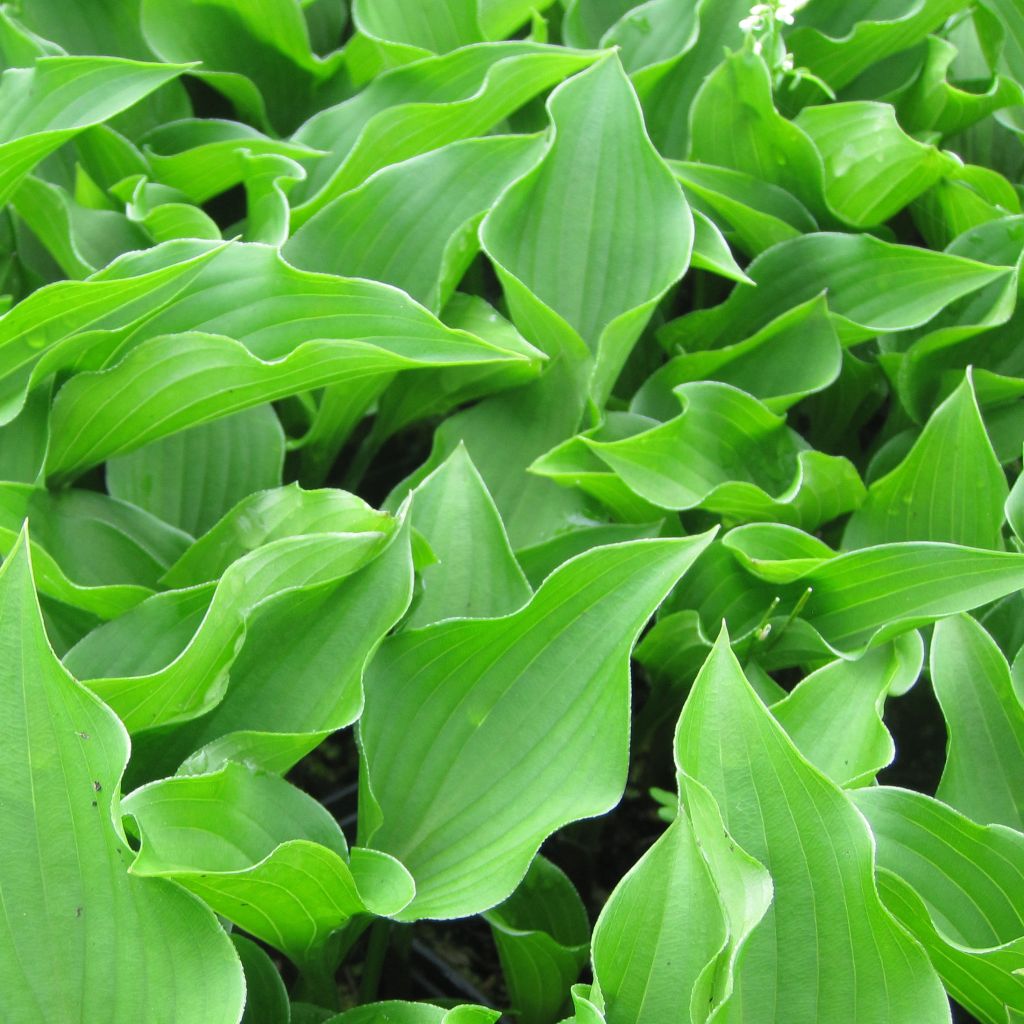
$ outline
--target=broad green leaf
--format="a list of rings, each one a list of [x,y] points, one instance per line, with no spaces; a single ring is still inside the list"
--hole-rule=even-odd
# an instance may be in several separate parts
[[[691,381],[712,379],[739,389],[762,401],[771,412],[783,412],[799,400],[828,387],[839,377],[842,366],[842,350],[828,311],[826,297],[821,295],[786,312],[745,340],[708,350],[682,353],[659,368],[641,387],[631,402],[632,411],[663,420],[675,417],[678,400],[673,388]]]
[[[491,928],[516,1017],[525,1024],[547,1024],[556,1019],[567,1000],[567,994],[588,960],[590,929],[585,908],[571,881],[563,872],[539,854],[533,861],[525,877],[511,897],[484,915]]]
[[[236,504],[253,493],[280,485],[284,454],[284,435],[273,409],[265,405],[166,438],[108,462],[106,469],[106,481],[109,492],[196,536],[207,531]]]
[[[219,254],[179,300],[126,339],[127,355],[106,371],[78,375],[63,388],[55,415],[48,465],[51,475],[66,475],[189,426],[197,426],[249,407],[315,387],[420,366],[503,362],[530,363],[519,344],[513,353],[462,331],[451,330],[395,288],[383,284],[298,271],[287,265],[273,247],[237,243]]]
[[[527,472],[527,468],[538,456],[577,431],[584,412],[585,362],[567,357],[554,359],[537,381],[482,401],[475,406],[447,418],[436,431],[430,457],[422,468],[405,481],[391,500],[406,493],[454,451],[463,442],[496,503],[514,549],[547,541],[584,515],[586,502],[584,497]],[[557,326],[549,337],[557,338]]]
[[[884,908],[874,884],[874,851],[868,827],[840,789],[802,757],[748,684],[723,632],[696,682],[678,723],[675,745],[679,768],[711,790],[732,840],[768,868],[774,888],[773,904],[753,931],[737,962],[735,992],[715,1019],[727,1021],[763,1021],[766,1006],[774,1006],[773,1015],[794,1022],[818,1022],[824,1018],[857,1022],[950,1020],[945,994],[922,949],[900,928]],[[794,948],[816,951],[812,957],[794,955]]]
[[[453,621],[389,638],[371,664],[366,680],[366,706],[359,726],[367,787],[380,811],[376,822],[361,821],[361,841],[401,859],[416,880],[418,894],[401,919],[462,916],[492,907],[512,892],[546,835],[570,821],[602,813],[616,804],[625,782],[628,722],[628,654],[642,625],[711,538],[707,534],[693,539],[636,542],[596,549],[569,562],[549,577],[523,609],[503,619]]]
[[[234,562],[215,583],[202,585],[205,608],[200,622],[171,661],[155,669],[148,665],[140,672],[89,678],[88,686],[114,708],[131,732],[192,719],[213,707],[223,698],[230,669],[245,634],[247,620],[260,604],[279,594],[343,579],[370,562],[386,544],[387,534],[370,531],[358,533],[324,532],[294,536],[272,541]],[[186,594],[172,592],[151,598],[156,607],[136,609],[137,621],[119,628],[134,627],[162,618],[169,607],[179,607]]]
[[[782,700],[772,705],[771,712],[807,760],[839,786],[851,788],[871,784],[879,771],[891,763],[895,755],[895,746],[881,716],[887,696],[904,693],[917,679],[923,663],[924,651],[919,633],[911,632],[899,637],[892,643],[868,652],[855,661],[837,660],[807,676]]]
[[[775,108],[769,69],[762,58],[748,47],[726,58],[704,82],[694,100],[691,112],[691,138],[688,159],[727,168],[756,177],[790,192],[817,217],[828,211],[823,197],[824,171],[822,158],[811,139],[796,123],[787,120]]]
[[[1008,495],[1005,475],[993,450],[976,399],[970,373],[956,390],[936,409],[908,454],[893,470],[871,484],[865,503],[851,516],[844,534],[844,546],[852,549],[900,541],[941,541],[975,547],[1002,549],[1003,508]]]
[[[947,722],[948,738],[946,763],[936,796],[980,824],[1000,823],[1020,830],[1024,829],[1024,790],[1020,784],[1024,767],[1024,705],[1014,687],[1006,660],[984,628],[967,615],[945,619],[935,627],[931,653],[931,681]]]
[[[599,46],[602,38],[622,16],[637,5],[633,0],[569,0],[564,4],[565,10],[562,28],[562,34],[568,44],[574,46],[595,48]]]
[[[379,171],[359,187],[339,196],[302,225],[282,249],[283,258],[300,269],[373,279],[394,284],[436,313],[446,304],[476,250],[475,237],[478,220],[494,202],[502,190],[535,162],[543,146],[537,137],[493,136],[456,142]]]
[[[443,53],[481,40],[483,36],[478,16],[477,0],[381,0],[354,0],[352,11],[354,24],[363,33],[371,37],[428,52]]]
[[[29,390],[56,371],[72,368],[86,356],[101,362],[118,342],[119,332],[145,320],[179,293],[217,250],[205,247],[200,251],[191,243],[171,242],[142,254],[128,254],[83,281],[58,282],[37,290],[0,317],[0,422],[7,423],[22,410]]]
[[[875,226],[887,221],[944,176],[957,168],[958,160],[934,147],[919,143],[901,130],[892,105],[862,101],[806,108],[794,122],[807,134],[821,155],[824,165],[824,185],[825,197],[832,211],[844,222],[859,228]]]
[[[363,569],[335,584],[274,598],[261,607],[247,626],[245,641],[231,669],[228,689],[220,703],[209,713],[179,727],[171,736],[142,737],[140,748],[150,770],[174,770],[189,755],[183,769],[194,773],[211,770],[230,758],[283,773],[330,734],[352,723],[363,710],[362,684],[365,667],[383,638],[405,613],[412,595],[413,569],[407,530],[398,530],[386,550]],[[303,700],[294,700],[294,680],[304,679]],[[303,644],[282,645],[281,636],[303,635]]]
[[[753,176],[729,168],[672,160],[669,165],[694,209],[706,212],[736,245],[752,257],[779,243],[817,229],[816,221],[802,204],[785,190]]]
[[[296,160],[313,159],[320,155],[319,151],[293,141],[274,139],[245,124],[213,118],[201,119],[188,118],[161,125],[145,135],[140,144],[147,167],[155,181],[179,190],[196,203],[202,203],[246,179],[246,156],[276,155]]]
[[[698,33],[692,45],[684,46],[677,57],[637,72],[634,79],[652,139],[665,157],[686,158],[695,123],[693,112],[694,101],[704,82],[720,66],[724,54],[739,47],[743,41],[743,31],[738,23],[749,14],[751,4],[745,0],[698,0],[695,4],[675,5],[683,20],[687,6],[695,9],[698,17]]]
[[[593,951],[595,977],[605,1000],[605,1017],[609,1024],[688,1019],[699,1022],[715,1018],[733,991],[735,965],[743,945],[768,908],[772,899],[772,885],[766,869],[737,846],[724,829],[720,812],[706,788],[680,775],[681,798],[678,812],[667,830],[620,882],[606,903],[594,932]]]
[[[784,578],[793,581],[786,600],[793,602],[807,589],[811,590],[800,615],[836,653],[848,658],[905,632],[949,615],[983,606],[1024,587],[1024,555],[931,542],[909,542],[881,545],[818,560],[800,560],[797,573]],[[748,570],[765,580],[777,580],[785,562],[759,566],[768,533],[787,529],[765,525],[738,527],[725,537],[722,544],[738,554]]]
[[[47,641],[32,583],[27,541],[25,537],[0,568],[0,631],[8,654],[0,677],[3,729],[0,818],[5,839],[0,856],[0,886],[5,912],[0,930],[0,975],[4,1012],[10,1019],[55,1024],[76,1020],[107,1020],[119,1024],[143,1020],[196,1024],[236,1024],[242,1012],[244,984],[238,958],[213,915],[188,894],[165,881],[133,877],[126,871],[133,855],[120,829],[117,807],[120,778],[128,758],[128,737],[113,713],[64,671]],[[135,969],[110,971],[109,965],[131,961]]]
[[[879,869],[879,888],[888,907],[923,945],[951,995],[981,1020],[993,1024],[1004,1024],[1008,1011],[1024,1012],[1024,838],[1018,832],[999,826],[981,827],[937,800],[906,790],[881,787],[862,790],[854,795],[855,804],[867,818],[875,837]]]
[[[290,1024],[291,1017],[287,991],[276,967],[266,952],[254,942],[235,932],[231,937],[244,969],[246,989],[246,1008],[240,1024]]]
[[[595,54],[527,42],[509,42],[468,47],[445,56],[426,59],[385,74],[352,99],[320,112],[296,133],[295,140],[328,153],[312,167],[308,181],[295,190],[292,227],[298,227],[337,196],[358,186],[379,169],[459,140],[487,133],[526,102],[594,62]]]
[[[225,94],[244,117],[286,133],[295,127],[307,114],[319,84],[338,70],[341,58],[340,51],[323,60],[312,52],[307,27],[299,4],[289,0],[246,0],[185,0],[184,4],[158,0],[140,0],[141,29],[149,47],[164,61],[201,62],[201,68],[191,72]]]
[[[413,882],[395,859],[371,850],[348,850],[344,836],[330,813],[313,799],[275,775],[228,763],[216,773],[159,781],[132,792],[122,803],[122,811],[134,819],[142,844],[130,871],[136,876],[170,878],[202,898],[211,908],[287,955],[300,968],[315,974],[331,970],[331,955],[327,946],[330,935],[354,916],[367,913],[393,915],[413,897]]]
[[[616,439],[582,434],[533,464],[532,471],[572,483],[588,462],[596,462],[598,470],[610,471],[625,487],[655,508],[683,510],[700,507],[732,523],[768,519],[812,528],[858,506],[864,490],[852,463],[807,449],[801,439],[786,427],[784,419],[744,392],[725,384],[710,381],[678,385],[674,390],[684,412],[668,422]],[[641,510],[641,520],[656,518],[647,510]],[[586,478],[580,477],[580,485],[589,490]],[[590,491],[602,499],[599,489]]]
[[[513,555],[499,514],[483,481],[464,447],[460,445],[444,463],[421,483],[412,494],[411,524],[426,538],[437,559],[436,563],[425,568],[421,575],[424,592],[405,622],[406,628],[416,628],[449,618],[485,618],[510,614],[524,605],[531,597],[531,590]]]
[[[582,339],[595,359],[592,393],[601,400],[610,390],[657,301],[688,267],[693,236],[692,215],[676,181],[647,138],[638,101],[616,57],[606,57],[556,90],[547,104],[554,131],[550,147],[536,167],[507,189],[480,226],[483,248],[494,263],[506,291],[514,321],[527,338],[537,344],[527,323],[540,316],[557,323],[570,339],[541,346],[551,354],[559,348],[571,349]],[[595,221],[591,212],[598,207],[604,214]]]
[[[181,65],[147,63],[110,57],[40,57],[31,68],[12,68],[3,72],[0,85],[0,203],[7,203],[20,183],[36,164],[84,129],[107,120],[181,74],[185,68]]]
[[[74,490],[52,493],[29,485],[0,483],[0,550],[5,554],[14,548],[23,523],[28,519],[34,532],[31,543],[40,593],[104,619],[114,618],[153,594],[164,571],[179,557],[188,545],[187,535],[131,505],[92,491]]]
[[[67,277],[81,279],[88,276],[126,252],[144,247],[152,242],[148,235],[119,212],[82,206],[65,189],[28,174],[12,196],[12,203],[19,216],[42,243]]]
[[[688,0],[647,0],[632,7],[605,32],[601,39],[601,47],[607,49],[618,47],[623,66],[634,78],[642,95],[643,70],[655,68],[649,73],[653,77],[663,70],[660,66],[681,54],[691,51],[699,36],[698,6]]]
[[[910,90],[899,99],[900,122],[911,132],[934,131],[946,136],[954,135],[998,110],[1011,106],[1024,104],[1024,86],[1013,78],[995,75],[985,91],[961,88],[946,79],[958,54],[957,48],[945,39],[933,36],[927,39],[927,57],[920,75]]]
[[[852,82],[872,65],[893,54],[908,49],[937,29],[952,15],[966,6],[963,0],[905,0],[867,5],[851,5],[840,0],[828,0],[808,5],[806,12],[801,10],[800,24],[786,39],[797,66],[807,67],[836,90]]]
[[[847,345],[878,335],[925,325],[954,301],[1010,276],[1012,268],[987,265],[974,260],[885,242],[868,235],[813,233],[780,244],[760,256],[745,270],[756,286],[737,284],[727,301],[712,309],[693,312],[669,323],[658,334],[665,345],[677,344],[689,349],[709,349],[750,336],[783,313],[827,291],[828,305],[841,340]],[[887,280],[888,288],[878,289],[878,280]]]

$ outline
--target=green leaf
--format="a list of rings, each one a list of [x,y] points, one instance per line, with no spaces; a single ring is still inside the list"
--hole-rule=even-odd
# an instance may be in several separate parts
[[[555,323],[566,341],[548,341],[544,351],[574,350],[582,338],[596,360],[592,389],[598,400],[606,397],[657,302],[688,267],[693,236],[692,216],[678,185],[647,137],[638,101],[616,57],[610,55],[554,91],[547,107],[554,131],[549,149],[536,167],[507,189],[482,222],[481,241],[505,288],[514,321],[527,338],[537,344],[528,324],[539,316]],[[596,222],[591,215],[596,207],[604,212]]]
[[[679,768],[707,787],[719,805],[726,830],[738,845],[768,867],[774,887],[773,904],[752,933],[736,965],[736,990],[721,1016],[729,1021],[762,1021],[766,1005],[790,1022],[817,1022],[824,1018],[857,1022],[950,1020],[945,994],[923,951],[888,915],[875,889],[873,844],[867,826],[842,791],[803,758],[746,681],[723,633],[694,685],[677,727],[675,746]],[[794,956],[794,948],[816,950],[813,957]]]
[[[767,871],[735,844],[723,827],[721,815],[707,789],[680,775],[680,809],[665,833],[623,878],[609,898],[594,931],[593,954],[595,977],[606,1003],[605,1017],[609,1024],[663,1021],[679,1014],[681,1007],[688,1007],[691,1021],[714,1019],[732,995],[736,962],[742,947],[772,902],[772,885]]]
[[[750,336],[783,313],[827,291],[828,305],[841,340],[847,345],[878,335],[925,325],[951,303],[1010,276],[1011,267],[995,267],[972,260],[918,248],[888,243],[867,235],[809,234],[777,245],[747,266],[747,273],[757,286],[738,284],[727,301],[712,309],[696,311],[668,323],[658,334],[664,345],[680,345],[688,349],[709,349]],[[884,291],[876,286],[883,278],[889,285]]]
[[[187,427],[196,426],[274,399],[343,380],[353,381],[410,367],[504,361],[530,364],[520,345],[511,353],[470,334],[449,329],[397,289],[378,283],[302,272],[289,267],[274,248],[253,244],[236,244],[219,254],[179,300],[132,335],[128,355],[107,370],[79,375],[62,388],[54,412],[53,442],[49,452],[49,474],[67,475]],[[315,307],[309,303],[310,294],[319,296]]]
[[[549,861],[538,855],[518,888],[507,900],[484,915],[491,928],[511,1001],[518,1019],[525,1024],[548,1024],[556,1018],[566,1002],[569,989],[577,980],[588,959],[590,929],[585,908],[573,884],[563,872]]]
[[[53,1023],[90,1019],[123,1022],[166,1019],[169,1004],[180,1024],[234,1024],[241,1015],[245,989],[238,957],[213,915],[192,897],[167,882],[128,875],[131,851],[118,825],[117,804],[120,779],[128,758],[128,737],[113,714],[63,669],[48,644],[33,587],[26,537],[0,567],[0,632],[8,653],[0,678],[4,737],[0,783],[0,823],[6,837],[0,855],[0,890],[5,910],[0,936],[4,1010],[12,1019]],[[108,969],[128,957],[136,967],[130,971]]]
[[[414,894],[409,874],[392,858],[372,850],[349,850],[339,826],[321,804],[276,776],[229,763],[213,774],[163,780],[137,790],[124,799],[121,810],[134,818],[142,844],[130,871],[137,876],[171,878],[203,899],[213,909],[284,953],[302,969],[314,973],[330,970],[330,952],[326,949],[330,935],[354,916],[366,913],[389,915],[401,909]]]
[[[777,563],[759,564],[771,536],[788,528],[767,524],[736,528],[723,539],[723,544],[738,555],[747,569],[763,579],[794,581],[787,598],[794,602],[806,589],[810,591],[800,615],[836,653],[848,658],[905,632],[958,612],[970,610],[1015,592],[1024,586],[1024,555],[931,542],[888,544],[819,559],[797,559],[797,572],[780,577],[790,556]]]
[[[1008,495],[1007,480],[989,441],[969,373],[953,393],[935,410],[913,447],[897,467],[871,484],[865,503],[851,516],[844,535],[844,547],[855,548],[900,541],[940,541],[981,548],[1002,549],[1003,508]]]
[[[20,183],[36,164],[84,129],[104,122],[181,74],[185,67],[173,64],[157,64],[106,57],[40,57],[31,68],[14,68],[3,71],[0,87],[0,205],[10,199]]]
[[[981,827],[935,799],[905,790],[881,787],[862,790],[854,795],[855,804],[867,818],[876,839],[880,889],[888,907],[926,949],[951,996],[981,1020],[993,1024],[1006,1022],[1008,1012],[1024,1013],[1024,898],[1024,836],[1000,825]]]
[[[111,495],[134,504],[195,536],[206,532],[237,503],[254,492],[280,486],[284,455],[284,435],[273,409],[265,404],[212,423],[175,434],[121,457],[108,461],[105,478]]]
[[[839,659],[808,675],[783,699],[772,705],[772,713],[807,760],[840,787],[852,788],[871,784],[879,771],[892,763],[896,747],[881,717],[886,699],[889,695],[900,695],[915,683],[923,663],[924,651],[919,632],[908,632],[891,643],[868,652],[855,661]]]
[[[309,180],[295,190],[292,225],[297,228],[336,197],[356,187],[380,169],[462,139],[487,133],[529,100],[594,62],[595,54],[519,41],[468,47],[440,57],[428,58],[384,74],[354,98],[318,113],[296,133],[295,140],[328,153],[311,168]]]
[[[1000,823],[1024,831],[1024,794],[1019,783],[1024,766],[1024,705],[1014,687],[1006,660],[983,627],[967,615],[946,618],[935,627],[931,653],[931,677],[949,732],[945,767],[936,796],[980,824]]]
[[[700,209],[707,213],[736,245],[752,257],[779,243],[817,229],[816,221],[802,204],[785,190],[751,175],[724,167],[670,160],[669,165],[694,209]]]
[[[273,962],[264,950],[254,942],[237,933],[230,936],[244,967],[246,988],[246,1008],[240,1024],[290,1024],[291,1017],[288,996],[282,978]]]
[[[528,602],[532,592],[511,550],[500,516],[486,487],[464,447],[460,445],[444,463],[421,483],[412,494],[411,524],[426,538],[437,559],[436,563],[425,568],[421,575],[424,592],[406,621],[406,628],[416,628],[449,618],[485,618],[510,614]]]
[[[202,68],[191,72],[225,94],[244,117],[286,133],[298,125],[309,109],[319,83],[330,77],[340,67],[340,52],[322,60],[312,52],[307,27],[300,6],[292,0],[260,0],[242,3],[235,0],[186,0],[184,5],[161,0],[140,0],[141,29],[148,45],[164,61],[201,62]]]
[[[503,189],[536,161],[542,147],[537,137],[493,136],[459,141],[378,171],[359,187],[339,195],[300,227],[282,248],[282,256],[297,268],[354,277],[365,277],[395,285],[432,310],[440,313],[475,254],[477,223]]]
[[[678,398],[672,389],[694,380],[714,380],[737,388],[760,400],[773,412],[783,412],[798,401],[831,385],[840,375],[843,353],[829,313],[825,296],[821,295],[786,312],[745,340],[704,351],[686,352],[676,356],[653,373],[637,392],[631,403],[631,411],[666,421],[676,415]]]
[[[705,535],[692,539],[636,542],[596,549],[569,562],[547,579],[526,607],[506,618],[443,623],[388,639],[372,663],[366,679],[366,707],[359,725],[367,785],[379,810],[379,819],[369,824],[361,806],[361,841],[398,857],[416,878],[417,896],[400,919],[464,916],[493,906],[512,892],[545,837],[567,822],[602,813],[616,804],[625,783],[628,722],[628,654],[645,620],[711,539]]]
[[[852,82],[863,72],[886,57],[912,47],[938,28],[952,15],[966,6],[963,0],[897,0],[891,3],[857,7],[835,0],[827,0],[801,12],[800,24],[786,39],[797,65],[806,67],[837,90]]]
[[[751,396],[726,384],[710,381],[678,385],[674,390],[684,412],[668,422],[618,439],[585,433],[554,450],[531,467],[532,471],[588,486],[578,469],[596,460],[598,468],[615,475],[627,489],[657,508],[682,510],[700,507],[733,523],[769,519],[812,528],[858,506],[864,490],[854,467],[847,461],[809,450],[780,418]],[[655,518],[648,510],[641,510],[641,520]]]
[[[261,606],[247,624],[243,646],[231,667],[228,688],[221,701],[210,712],[176,728],[173,733],[139,736],[139,758],[150,776],[177,769],[194,773],[213,770],[228,759],[283,773],[335,731],[351,724],[360,715],[363,704],[362,680],[366,666],[382,639],[404,614],[412,597],[413,569],[407,529],[396,531],[387,548],[364,568],[336,583],[274,597]],[[295,679],[304,679],[302,701],[294,700]],[[303,644],[281,644],[281,637],[303,635]]]
[[[492,1024],[500,1015],[500,1011],[490,1010],[479,1006],[461,1005],[448,1010],[430,1004],[395,1001],[367,1004],[347,1011],[337,1016],[330,1017],[325,1024]]]
[[[114,618],[152,595],[162,574],[187,548],[188,536],[131,505],[92,491],[75,490],[53,493],[29,485],[0,483],[0,550],[5,553],[14,548],[23,523],[28,519],[33,529],[32,545],[40,592],[71,607],[82,609],[102,618]]]
[[[91,662],[88,685],[117,711],[130,732],[187,720],[209,710],[223,698],[230,668],[245,634],[247,620],[261,604],[276,595],[343,579],[369,563],[385,547],[391,524],[381,524],[382,532],[333,532],[327,522],[318,531],[273,540],[233,562],[215,583],[204,584],[198,592],[180,591],[157,595],[135,610],[134,620],[121,620],[103,637],[97,637],[93,651],[74,663],[84,667],[86,656]],[[147,632],[167,628],[167,616],[188,626],[177,631],[176,638],[184,633],[184,646],[175,648],[172,660],[153,665],[154,650],[147,644]],[[141,647],[136,663],[115,675],[104,663],[104,655],[114,646],[120,667]],[[115,643],[125,628],[137,635],[133,645],[119,651]],[[192,613],[196,607],[204,609],[200,623],[196,624]],[[104,675],[92,677],[97,668]],[[177,609],[188,609],[184,617]]]
[[[845,222],[855,227],[870,227],[884,223],[959,165],[957,159],[934,148],[917,142],[901,129],[892,105],[862,101],[806,108],[794,122],[807,134],[821,155],[825,170],[824,186],[826,199],[832,211]]]

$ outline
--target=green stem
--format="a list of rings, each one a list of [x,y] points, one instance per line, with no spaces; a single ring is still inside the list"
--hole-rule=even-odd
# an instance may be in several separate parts
[[[364,966],[359,989],[359,999],[362,1004],[374,1001],[377,995],[381,976],[390,941],[391,921],[379,918],[371,927]]]

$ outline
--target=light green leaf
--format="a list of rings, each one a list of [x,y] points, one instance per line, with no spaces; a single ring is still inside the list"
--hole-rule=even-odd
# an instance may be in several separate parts
[[[240,1024],[290,1024],[291,1017],[287,991],[276,967],[266,952],[254,942],[236,933],[231,938],[244,968],[246,989],[246,1008]]]
[[[514,1012],[522,1024],[547,1024],[556,1019],[567,1001],[567,994],[588,960],[590,929],[585,908],[571,881],[562,871],[545,858],[538,855],[518,888],[507,900],[484,915],[491,927]]]
[[[200,623],[194,625],[191,600],[186,606],[190,612],[185,619],[194,629],[170,662],[156,667],[144,663],[142,671],[88,678],[88,686],[110,704],[132,732],[195,718],[221,701],[228,682],[228,673],[244,638],[247,620],[261,603],[278,594],[343,579],[371,561],[386,544],[387,534],[374,531],[351,533],[325,531],[273,540],[232,564],[215,584],[205,584],[195,600],[204,609]],[[160,620],[191,597],[186,591],[158,595],[136,610],[136,621],[114,625],[120,628],[97,640],[99,656],[121,630]]]
[[[476,224],[502,190],[535,162],[543,146],[539,138],[526,136],[493,136],[456,142],[379,171],[360,186],[337,197],[301,226],[281,250],[284,258],[297,268],[354,277],[363,277],[394,284],[436,313],[445,305],[476,252]]]
[[[366,913],[393,914],[413,898],[412,880],[397,861],[375,851],[354,849],[350,854],[342,832],[330,813],[313,799],[275,775],[229,763],[213,774],[163,780],[138,789],[123,800],[122,813],[133,816],[142,844],[130,871],[137,876],[170,878],[205,900],[214,910],[287,955],[298,967],[315,975],[331,969],[327,946],[330,935],[354,916]]]
[[[347,1011],[337,1016],[330,1017],[324,1024],[491,1024],[500,1017],[500,1011],[486,1009],[478,1006],[463,1005],[447,1010],[430,1004],[395,1001],[367,1004]]]
[[[779,243],[817,229],[816,221],[802,204],[785,190],[751,175],[727,168],[672,160],[669,165],[695,210],[702,210],[712,218],[735,244],[749,255],[755,256]]]
[[[0,205],[10,199],[20,183],[36,164],[84,129],[102,123],[178,76],[186,69],[181,65],[147,63],[110,57],[40,57],[31,68],[15,68],[4,71],[0,82]]]
[[[647,138],[638,101],[616,57],[611,55],[554,91],[547,107],[554,127],[551,146],[536,167],[508,188],[481,224],[481,240],[503,283],[514,321],[526,337],[552,354],[559,349],[571,351],[583,340],[595,359],[592,392],[599,401],[607,396],[657,301],[688,267],[693,238],[692,215],[676,181]],[[537,316],[554,323],[565,340],[542,343],[529,329]],[[591,216],[595,207],[605,211],[597,221]]]
[[[869,785],[880,770],[892,763],[896,748],[881,716],[887,696],[902,694],[914,684],[923,665],[924,650],[919,632],[908,632],[893,642],[866,653],[855,661],[839,659],[808,675],[783,699],[772,705],[772,713],[807,760],[839,786],[850,788]]]
[[[424,592],[406,621],[406,628],[416,628],[449,618],[485,618],[510,614],[528,602],[532,592],[511,550],[500,516],[484,483],[465,448],[461,446],[412,493],[411,520],[413,527],[425,536],[438,561],[423,570],[421,575]]]
[[[886,57],[910,48],[936,30],[952,15],[966,6],[964,0],[898,0],[888,3],[861,6],[845,3],[841,0],[827,0],[808,6],[807,11],[801,11],[800,24],[786,39],[797,65],[808,68],[837,91],[852,82],[863,72]]]
[[[641,387],[631,402],[631,411],[665,420],[675,417],[678,402],[674,387],[691,381],[712,379],[739,389],[762,401],[769,410],[778,414],[810,394],[826,389],[838,378],[842,367],[842,350],[828,310],[826,297],[821,295],[789,310],[745,340],[708,350],[680,354],[655,371]]]
[[[311,168],[308,181],[295,190],[292,226],[297,228],[337,196],[356,187],[380,169],[462,139],[487,133],[521,106],[569,76],[593,63],[596,54],[519,41],[471,46],[442,57],[429,58],[385,74],[352,99],[320,112],[296,133],[295,140],[329,153]]]
[[[1006,660],[983,627],[967,615],[945,619],[935,627],[931,652],[931,681],[947,722],[948,738],[946,763],[936,796],[980,824],[1000,823],[1024,831],[1024,788],[1020,785],[1024,766],[1024,705],[1014,687]]]
[[[274,139],[243,123],[213,118],[201,119],[186,118],[160,125],[142,138],[141,147],[148,167],[155,181],[179,190],[195,203],[202,203],[244,181],[247,176],[246,157],[276,155],[295,160],[312,160],[321,155],[319,151],[293,141]]]
[[[38,588],[42,594],[105,619],[115,617],[152,595],[162,574],[182,553],[188,545],[188,536],[133,506],[95,492],[74,490],[53,493],[24,484],[4,483],[0,485],[0,550],[5,554],[14,548],[23,523],[28,520],[33,528],[32,551],[37,564]]]
[[[925,325],[954,301],[1011,276],[1012,267],[997,267],[953,255],[884,242],[869,235],[813,233],[779,244],[759,257],[745,269],[756,286],[737,284],[727,301],[712,309],[693,312],[669,323],[658,334],[664,345],[677,344],[689,349],[709,349],[750,336],[783,313],[827,291],[828,305],[841,340],[848,345],[878,335]],[[878,289],[878,280],[887,280],[887,289]]]
[[[801,439],[786,427],[785,420],[745,393],[726,384],[710,381],[680,385],[674,390],[684,412],[668,422],[647,429],[641,424],[620,439],[585,433],[554,450],[531,467],[532,471],[584,487],[604,501],[599,472],[597,487],[579,472],[589,461],[617,477],[627,489],[657,509],[703,509],[732,522],[771,519],[812,528],[858,506],[864,489],[851,463],[807,449]],[[657,512],[640,509],[640,521],[655,519]]]
[[[847,224],[861,228],[881,225],[946,175],[956,170],[960,161],[934,147],[918,143],[901,129],[892,105],[861,101],[806,108],[794,122],[809,136],[823,159],[825,197],[832,211]]]
[[[238,957],[213,915],[189,895],[165,881],[133,877],[126,872],[132,853],[117,823],[118,785],[128,757],[128,737],[113,714],[64,670],[48,645],[33,588],[27,541],[25,537],[0,568],[0,631],[7,652],[0,680],[4,727],[0,779],[0,822],[5,838],[0,855],[0,886],[5,912],[0,930],[0,970],[4,1010],[11,1019],[56,1024],[74,1020],[107,1020],[119,1024],[142,1020],[161,1021],[178,1024],[235,1024],[242,1012],[244,985]],[[108,970],[128,958],[136,970]]]
[[[974,547],[1002,549],[1003,508],[1008,495],[1007,480],[990,442],[977,402],[969,372],[957,389],[936,409],[910,451],[897,467],[871,484],[865,504],[852,515],[844,534],[844,547],[856,548],[899,541],[942,541]]]
[[[923,951],[888,915],[874,886],[874,849],[867,826],[839,788],[811,766],[799,753],[748,684],[723,632],[695,684],[677,726],[676,755],[679,767],[708,788],[719,805],[726,830],[746,852],[768,866],[774,887],[773,904],[753,931],[736,965],[736,991],[715,1019],[730,1021],[763,1021],[766,1006],[774,1007],[773,1015],[797,1023],[833,1019],[853,1022],[949,1021],[946,996]],[[812,956],[794,955],[794,949],[815,950]]]
[[[107,463],[106,484],[112,495],[146,510],[193,535],[205,533],[238,502],[252,493],[280,485],[284,456],[284,435],[273,409],[266,404],[165,438]]]
[[[369,826],[361,809],[361,841],[398,857],[416,878],[417,896],[401,919],[464,916],[493,906],[512,893],[544,838],[564,823],[605,812],[619,800],[625,780],[628,722],[628,654],[642,625],[711,538],[707,535],[680,540],[640,541],[593,550],[569,562],[547,579],[526,607],[503,619],[453,621],[388,639],[372,663],[366,679],[366,707],[359,725],[367,785],[381,814]]]
[[[1005,1024],[1008,1011],[1024,1012],[1024,836],[1000,825],[981,827],[937,800],[906,790],[879,787],[856,792],[854,802],[867,818],[875,836],[879,869],[879,888],[888,907],[925,947],[952,997],[987,1024]]]

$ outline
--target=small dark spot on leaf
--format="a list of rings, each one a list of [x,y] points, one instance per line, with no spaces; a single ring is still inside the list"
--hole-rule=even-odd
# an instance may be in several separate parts
[[[98,807],[98,801],[94,800],[91,803],[92,807]]]
[[[80,738],[87,741],[90,737],[88,733],[83,731],[77,731],[76,733]]]
[[[93,787],[96,792],[102,791],[102,785],[100,781],[94,779],[93,783]]]
[[[81,918],[83,911],[83,906],[77,906],[75,912],[76,918]]]

